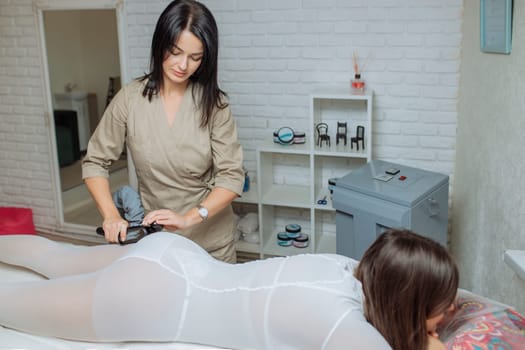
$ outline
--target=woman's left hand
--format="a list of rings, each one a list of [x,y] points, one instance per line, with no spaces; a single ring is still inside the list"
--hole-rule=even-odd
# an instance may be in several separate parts
[[[143,221],[143,226],[149,226],[154,223],[162,225],[169,231],[174,231],[187,228],[189,225],[185,217],[171,210],[167,209],[162,209],[158,210],[154,210],[146,215]]]

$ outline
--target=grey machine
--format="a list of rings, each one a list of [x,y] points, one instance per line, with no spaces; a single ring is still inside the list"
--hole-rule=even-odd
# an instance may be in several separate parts
[[[382,161],[374,160],[344,176],[337,181],[333,195],[333,204],[336,211],[336,253],[359,260],[365,251],[377,237],[388,228],[406,228],[433,239],[446,247],[447,239],[448,213],[448,199],[449,177],[442,174]]]

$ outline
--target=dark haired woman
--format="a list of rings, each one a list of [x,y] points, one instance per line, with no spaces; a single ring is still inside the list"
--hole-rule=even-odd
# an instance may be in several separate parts
[[[437,325],[444,317],[447,312],[453,311],[459,280],[458,268],[452,258],[441,245],[425,237],[413,234],[409,231],[391,231],[380,236],[366,251],[355,272],[356,277],[363,284],[364,304],[364,313],[366,318],[386,339],[393,349],[400,350],[445,349],[436,332]]]
[[[91,139],[83,163],[83,178],[102,215],[106,241],[113,242],[125,238],[128,224],[121,216],[112,200],[108,179],[108,169],[112,162],[119,159],[125,144],[131,155],[136,172],[140,197],[146,213],[144,225],[155,222],[164,226],[166,230],[179,233],[195,241],[214,257],[229,262],[235,262],[235,252],[231,203],[242,191],[244,177],[242,167],[242,150],[237,138],[236,126],[224,92],[218,87],[217,76],[218,46],[218,30],[211,12],[202,4],[193,0],[175,0],[166,7],[157,22],[151,45],[150,73],[124,87],[112,100]]]
[[[229,264],[213,259],[197,244],[179,235],[161,232],[147,236],[135,244],[125,246],[111,245],[84,247],[61,244],[33,235],[0,236],[0,261],[29,268],[51,279],[31,282],[0,282],[0,325],[40,335],[95,342],[141,341],[174,341],[198,343],[234,349],[266,349],[329,350],[352,349],[381,350],[429,350],[444,349],[435,334],[435,324],[454,301],[458,279],[457,266],[443,247],[429,239],[407,231],[387,231],[378,238],[359,263],[349,258],[333,254],[307,254],[261,260],[240,264]]]

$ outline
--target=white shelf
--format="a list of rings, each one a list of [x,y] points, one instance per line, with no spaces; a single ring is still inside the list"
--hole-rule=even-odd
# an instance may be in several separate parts
[[[242,240],[238,240],[236,243],[236,250],[251,253],[260,253],[260,244],[258,243],[250,243]]]
[[[314,201],[314,206],[313,204],[314,209],[331,211],[336,210],[333,208],[332,197],[328,188],[323,187],[318,193]],[[319,204],[318,200],[322,200],[322,199],[326,200],[326,204]]]
[[[349,144],[345,146],[340,144],[335,146],[327,147],[324,143],[322,147],[315,145],[313,154],[318,155],[326,156],[343,157],[366,158],[369,156],[366,151],[361,149],[361,147],[359,151],[356,150],[355,145],[353,150],[351,149]]]
[[[283,256],[303,254],[312,253],[312,239],[310,235],[309,245],[304,248],[298,248],[293,246],[283,247],[278,245],[277,240],[277,231],[267,239],[264,245],[263,252],[266,255],[272,255]]]
[[[280,153],[285,154],[289,154],[310,155],[310,142],[308,141],[303,144],[297,144],[283,145],[276,143],[272,141],[266,141],[259,146],[258,149],[261,152],[268,152],[277,154]]]
[[[310,208],[309,193],[309,187],[304,186],[286,185],[272,185],[267,188],[261,193],[261,203],[265,204],[306,208]]]
[[[278,256],[311,253],[336,253],[335,213],[328,187],[328,179],[341,177],[371,160],[372,134],[372,93],[356,94],[333,91],[323,91],[310,95],[310,118],[309,128],[306,132],[306,142],[302,144],[280,145],[270,139],[259,146],[257,150],[257,184],[252,184],[251,189],[257,188],[258,196],[244,196],[247,203],[256,202],[258,206],[260,243],[247,248],[239,242],[238,249],[245,251],[249,248],[256,250],[262,256]],[[309,247],[303,248],[278,246],[276,228],[286,221],[292,222],[299,221],[308,229],[303,229],[309,236]],[[325,143],[320,147],[316,145],[317,138],[315,125],[322,122],[329,124],[330,147]],[[365,126],[364,150],[360,142],[360,150],[351,148],[351,137],[355,136],[357,125]],[[336,139],[336,126],[338,121],[348,122],[347,145],[341,139],[338,145]],[[327,205],[318,204],[318,200],[326,197]]]
[[[336,249],[336,238],[335,234],[321,234],[319,239],[316,245],[316,253],[335,253]]]
[[[332,89],[326,89],[312,94],[311,97],[314,99],[323,99],[330,100],[328,99],[335,100],[339,99],[342,100],[364,100],[371,101],[373,94],[373,92],[369,90],[366,90],[362,93],[356,93],[344,92],[340,90]]]
[[[525,250],[507,250],[504,254],[504,260],[507,265],[512,268],[521,279],[525,280]]]

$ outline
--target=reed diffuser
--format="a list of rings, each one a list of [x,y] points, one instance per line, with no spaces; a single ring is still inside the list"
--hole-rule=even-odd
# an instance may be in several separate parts
[[[359,63],[359,58],[357,52],[354,52],[352,57],[353,63],[354,75],[354,79],[351,79],[351,88],[354,93],[363,93],[365,89],[365,81],[362,79],[361,74],[363,72],[367,62],[367,59],[360,68]]]

